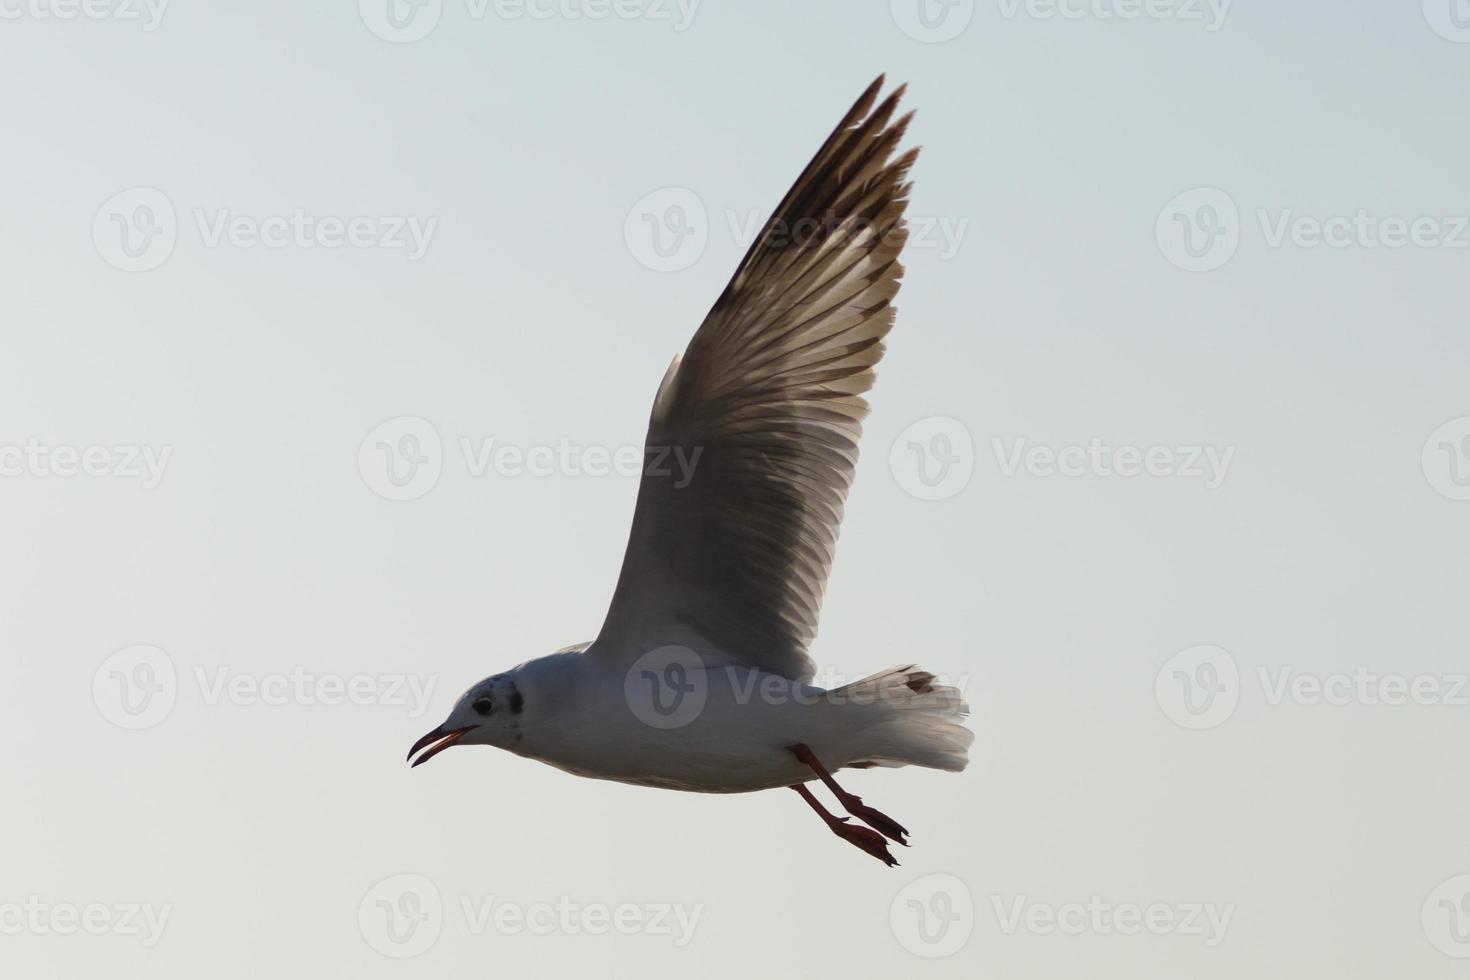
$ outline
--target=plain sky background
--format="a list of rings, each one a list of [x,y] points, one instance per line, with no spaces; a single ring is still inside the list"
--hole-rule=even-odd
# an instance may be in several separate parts
[[[54,19],[62,0],[0,0],[4,144],[0,198],[0,447],[148,447],[171,454],[156,488],[125,474],[62,477],[9,454],[0,486],[1,765],[0,970],[12,977],[843,976],[847,977],[1462,977],[1470,910],[1456,911],[1470,863],[1469,704],[1318,704],[1270,692],[1281,676],[1427,676],[1447,694],[1465,672],[1470,502],[1456,500],[1470,455],[1428,479],[1420,457],[1439,426],[1470,415],[1465,304],[1470,176],[1464,102],[1470,53],[1445,1],[1236,2],[1216,28],[1188,16],[1106,18],[1123,0],[1074,0],[1077,19],[999,0],[950,7],[946,42],[905,33],[916,4],[704,0],[689,20],[505,16],[444,0],[436,29],[411,44],[380,39],[353,2],[169,3],[153,30],[120,17]],[[457,749],[410,773],[402,754],[479,677],[596,634],[618,569],[637,481],[624,476],[471,474],[458,442],[614,448],[640,444],[653,392],[743,251],[728,221],[770,208],[851,101],[879,71],[910,84],[916,215],[963,230],[953,250],[913,246],[813,657],[844,679],[911,659],[965,686],[977,738],[966,774],[877,770],[849,775],[849,786],[914,831],[894,871],[834,839],[791,793],[709,798],[586,781],[489,749]],[[564,899],[582,906],[673,905],[700,915],[692,937],[476,931],[460,900],[527,907]],[[212,244],[200,227],[227,213],[251,223],[298,210],[314,218],[437,219],[427,250]],[[1003,465],[1014,446],[1082,447],[1232,452],[1218,488],[1193,475],[1066,476]],[[1007,922],[1016,904],[1053,910],[1091,902],[1230,909],[1225,936],[1120,934],[1090,921],[1075,935]],[[359,447],[376,425],[404,415],[426,419],[442,439],[438,485],[413,501],[386,501],[360,467]],[[344,683],[412,675],[434,686],[426,707],[209,699],[218,678],[257,682],[295,670]],[[704,252],[679,272],[649,270],[632,242],[646,194],[682,187],[706,209]],[[139,186],[167,196],[178,241],[157,268],[127,273],[108,263],[109,200]],[[4,912],[34,897],[51,905],[142,903],[171,909],[160,942],[127,935],[39,935]],[[111,722],[109,655],[141,643],[165,651],[177,674],[166,717],[133,732]],[[1435,220],[1452,247],[1271,244],[1278,221],[1358,215]],[[436,939],[415,959],[385,957],[372,924],[385,877],[425,877],[444,904]],[[1197,187],[1225,193],[1237,251],[1211,272],[1179,269],[1169,202]],[[1171,656],[1208,643],[1225,650],[1227,715],[1196,731],[1176,723]],[[889,451],[912,425],[972,478],[924,501]]]

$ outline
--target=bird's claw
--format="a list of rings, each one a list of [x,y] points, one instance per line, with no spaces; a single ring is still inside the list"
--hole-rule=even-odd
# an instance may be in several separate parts
[[[831,827],[834,833],[891,867],[899,865],[888,849],[887,842],[881,834],[867,828],[849,823],[846,818],[837,818]]]
[[[845,810],[888,838],[903,846],[909,846],[906,838],[909,832],[894,819],[875,809],[862,803],[860,797],[849,794],[841,798]]]

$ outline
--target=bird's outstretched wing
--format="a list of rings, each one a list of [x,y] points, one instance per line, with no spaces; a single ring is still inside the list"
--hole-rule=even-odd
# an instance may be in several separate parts
[[[657,393],[645,444],[645,468],[624,563],[606,620],[589,654],[625,662],[664,645],[687,644],[723,663],[743,664],[804,681],[813,673],[806,649],[815,633],[868,403],[860,395],[872,386],[903,270],[897,258],[908,235],[903,218],[910,185],[905,180],[919,149],[897,152],[911,114],[893,119],[902,86],[873,108],[884,81],[881,75],[851,108],[785,196],[680,358],[672,364]]]

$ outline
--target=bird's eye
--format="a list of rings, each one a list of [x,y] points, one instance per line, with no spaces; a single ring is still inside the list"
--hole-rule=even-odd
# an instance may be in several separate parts
[[[472,707],[477,714],[484,716],[492,713],[494,706],[492,700],[488,697],[481,697],[473,702]]]

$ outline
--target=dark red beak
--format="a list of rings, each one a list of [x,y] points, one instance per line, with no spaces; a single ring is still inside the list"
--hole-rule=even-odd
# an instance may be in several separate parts
[[[420,765],[454,744],[466,733],[479,726],[472,724],[459,728],[446,730],[443,726],[432,730],[416,741],[409,751],[407,758],[411,759],[419,750],[429,747],[418,759],[412,762],[411,768]]]

